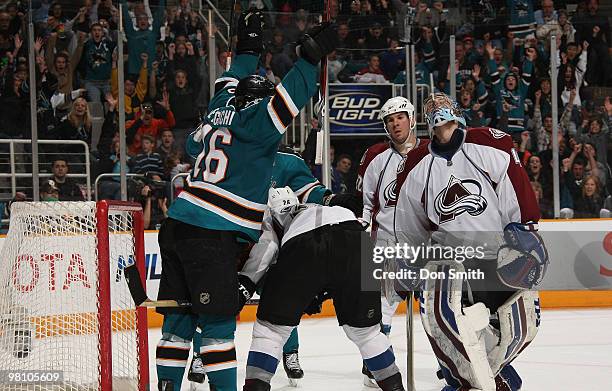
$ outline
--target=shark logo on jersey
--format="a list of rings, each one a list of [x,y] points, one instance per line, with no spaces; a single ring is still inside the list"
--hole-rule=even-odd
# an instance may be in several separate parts
[[[442,190],[436,197],[434,204],[434,208],[439,217],[439,225],[453,220],[458,216],[466,212],[472,216],[476,216],[484,212],[487,206],[487,200],[481,195],[482,191],[480,183],[472,179],[461,180],[451,175],[447,187]]]
[[[385,200],[385,207],[395,207],[397,204],[397,192],[396,185],[397,183],[395,178],[394,180],[389,183],[385,188],[383,191],[383,196]]]

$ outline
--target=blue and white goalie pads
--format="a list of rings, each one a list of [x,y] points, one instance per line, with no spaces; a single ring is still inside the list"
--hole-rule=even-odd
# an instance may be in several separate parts
[[[476,302],[471,305],[464,295],[465,280],[460,277],[464,270],[463,265],[453,262],[443,261],[431,261],[426,266],[427,271],[440,273],[442,278],[427,279],[420,296],[421,318],[424,328],[440,366],[443,377],[447,384],[455,389],[476,389],[484,391],[506,390],[517,391],[520,387],[520,377],[515,373],[511,376],[502,372],[533,339],[537,333],[539,324],[539,301],[537,291],[519,291],[514,294],[492,314],[484,302]],[[489,322],[491,318],[497,319],[498,328]],[[455,271],[457,278],[450,278],[451,269]],[[505,383],[507,388],[496,388],[501,383]]]
[[[537,226],[527,224],[511,223],[504,228],[504,237],[506,244],[499,249],[497,259],[498,263],[497,270],[498,275],[501,281],[508,286],[517,289],[531,289],[542,281],[549,262],[548,253],[542,239],[537,231]]]

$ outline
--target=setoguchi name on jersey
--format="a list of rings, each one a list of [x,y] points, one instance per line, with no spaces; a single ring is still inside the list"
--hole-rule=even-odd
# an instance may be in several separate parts
[[[274,95],[251,103],[239,111],[234,106],[235,89],[240,79],[255,72],[259,57],[250,55],[240,55],[235,58],[229,71],[225,72],[216,82],[214,95],[209,106],[209,113],[198,129],[187,138],[186,150],[197,160],[187,180],[187,186],[179,195],[167,213],[171,218],[204,228],[216,230],[236,231],[246,239],[256,241],[259,236],[278,145],[287,127],[316,90],[317,68],[302,59],[298,60],[293,68],[276,88]]]

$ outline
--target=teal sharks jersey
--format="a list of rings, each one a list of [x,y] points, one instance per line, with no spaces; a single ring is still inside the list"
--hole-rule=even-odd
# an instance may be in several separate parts
[[[325,188],[313,175],[303,159],[296,154],[278,151],[276,154],[272,175],[270,187],[275,188],[289,186],[303,203],[310,203],[323,204],[323,196],[331,194],[331,191]]]
[[[235,58],[229,71],[225,72],[216,82],[214,95],[209,106],[209,113],[202,124],[188,138],[186,148],[188,153],[197,160],[187,180],[187,186],[179,195],[167,213],[171,218],[204,228],[239,232],[246,238],[256,241],[259,237],[275,158],[279,143],[286,129],[299,111],[316,92],[317,68],[303,59],[298,60],[292,69],[276,87],[274,95],[251,103],[239,111],[234,108],[234,93],[239,80],[255,72],[258,58],[252,55],[240,55]]]

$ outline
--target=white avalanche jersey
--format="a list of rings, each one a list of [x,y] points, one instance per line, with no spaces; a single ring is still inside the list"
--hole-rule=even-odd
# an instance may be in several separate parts
[[[269,266],[275,262],[280,249],[286,242],[295,237],[326,225],[336,224],[347,221],[357,221],[353,212],[345,208],[337,206],[332,207],[315,204],[306,204],[301,206],[303,209],[299,211],[284,230],[274,224],[268,207],[265,211],[262,226],[263,231],[258,241],[253,247],[249,253],[249,257],[240,273],[248,277],[256,284],[263,277]]]
[[[397,200],[397,188],[396,183],[398,167],[404,158],[389,142],[383,142],[372,146],[366,150],[361,160],[357,180],[357,191],[362,193],[363,203],[363,219],[371,224],[373,236],[383,240],[392,238],[394,233],[394,211]],[[422,143],[417,139],[417,147]]]
[[[435,242],[445,246],[470,246],[486,244],[485,258],[495,258],[500,244],[504,227],[511,222],[525,223],[536,223],[541,215],[527,175],[513,146],[511,136],[493,128],[473,128],[462,132],[463,141],[450,160],[431,152],[431,145],[422,145],[409,153],[402,166],[398,167],[398,200],[395,212],[395,234],[399,242],[415,245],[427,244],[430,233]]]

